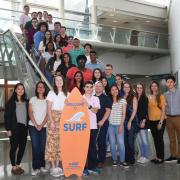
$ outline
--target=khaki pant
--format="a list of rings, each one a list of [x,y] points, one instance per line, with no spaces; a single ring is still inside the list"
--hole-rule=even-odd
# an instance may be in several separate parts
[[[180,116],[175,117],[171,117],[169,115],[166,122],[168,123],[166,125],[169,138],[170,142],[170,150],[171,156],[180,158]],[[178,142],[178,147],[177,149],[177,144]],[[177,142],[176,141],[177,139]]]

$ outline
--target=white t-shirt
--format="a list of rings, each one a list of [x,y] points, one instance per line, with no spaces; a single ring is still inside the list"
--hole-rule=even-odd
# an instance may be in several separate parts
[[[61,63],[61,61],[55,61],[54,64],[53,70],[56,71],[58,67]]]
[[[49,52],[44,52],[43,51],[42,56],[45,60],[46,64],[47,64],[50,58],[54,56],[54,54],[52,55],[53,54],[49,54]]]
[[[57,96],[54,91],[50,90],[52,91],[49,91],[49,92],[46,99],[47,100],[53,103],[52,106],[52,110],[56,110],[58,111],[63,110],[64,106],[64,104],[66,97],[63,92],[59,92],[59,93]]]
[[[38,125],[41,125],[44,120],[45,116],[46,118],[47,110],[47,104],[46,99],[43,100],[39,99],[35,96],[36,97],[32,97],[29,102],[31,105],[32,103],[32,109],[34,117]],[[34,124],[30,121],[29,120],[29,125],[34,126]],[[45,126],[46,128],[46,125]]]
[[[86,55],[87,60],[86,63],[87,64],[91,62],[90,55]]]
[[[43,54],[45,51],[46,46],[45,46],[43,41],[41,41],[39,45],[38,51],[39,50],[40,52],[41,50]],[[53,41],[54,48],[56,49],[56,45]]]
[[[92,95],[89,99],[87,96],[83,95],[84,99],[85,98],[89,105],[90,105],[94,108],[96,108],[100,109],[100,102],[98,97]],[[97,129],[97,119],[96,114],[92,112],[92,111],[88,109],[90,121],[90,129]]]
[[[48,23],[48,29],[51,31],[55,30],[54,29],[54,23]]]
[[[23,13],[20,17],[19,24],[20,26],[22,23],[23,27],[24,27],[27,22],[31,20],[32,19],[28,16],[24,14]]]

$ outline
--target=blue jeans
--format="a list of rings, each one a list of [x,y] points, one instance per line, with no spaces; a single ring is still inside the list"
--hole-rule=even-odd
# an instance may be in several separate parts
[[[118,131],[119,125],[113,125],[109,124],[108,132],[110,145],[111,153],[113,161],[117,161],[116,145],[117,143],[118,147],[118,151],[120,159],[120,162],[124,162],[125,160],[125,153],[124,138],[124,129],[123,127],[122,133],[118,133]]]
[[[42,167],[45,167],[45,152],[46,136],[46,128],[42,128],[41,132],[40,130],[39,132],[34,126],[29,126],[29,133],[31,138],[32,146],[32,166],[34,170],[39,169]]]
[[[149,154],[149,150],[148,139],[148,129],[141,129],[139,132],[139,140],[140,146],[141,156],[148,158]]]

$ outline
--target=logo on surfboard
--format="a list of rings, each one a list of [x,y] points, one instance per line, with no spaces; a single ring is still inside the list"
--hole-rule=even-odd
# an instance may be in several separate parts
[[[84,113],[82,112],[78,112],[71,117],[71,118],[66,121],[69,123],[65,123],[64,126],[64,131],[85,131],[83,130],[87,128],[87,124],[85,123],[79,123],[83,120],[81,119],[84,115]]]

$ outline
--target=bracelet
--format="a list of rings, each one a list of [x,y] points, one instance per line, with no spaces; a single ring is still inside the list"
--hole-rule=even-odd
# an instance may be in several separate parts
[[[160,121],[159,122],[160,125],[164,123]]]

